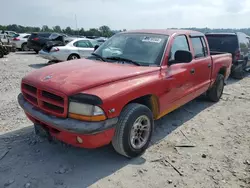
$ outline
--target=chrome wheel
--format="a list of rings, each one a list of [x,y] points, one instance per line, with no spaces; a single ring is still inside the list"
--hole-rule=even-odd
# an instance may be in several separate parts
[[[141,115],[143,116],[139,116],[133,124],[130,134],[130,140],[131,146],[135,149],[141,149],[147,142],[149,138],[151,129],[151,124],[150,119],[145,115]]]
[[[74,55],[72,56],[71,57],[72,60],[77,59],[78,59],[78,57]]]

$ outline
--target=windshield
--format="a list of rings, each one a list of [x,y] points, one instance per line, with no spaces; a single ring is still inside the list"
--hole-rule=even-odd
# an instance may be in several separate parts
[[[122,34],[117,34],[108,40],[99,47],[94,53],[104,58],[117,57],[134,61],[146,66],[153,65],[160,65],[160,63],[168,37],[169,36],[156,34],[140,33],[120,33]]]
[[[225,52],[234,53],[238,47],[238,43],[237,36],[235,35],[206,35],[207,41],[208,39],[209,46],[211,51]]]

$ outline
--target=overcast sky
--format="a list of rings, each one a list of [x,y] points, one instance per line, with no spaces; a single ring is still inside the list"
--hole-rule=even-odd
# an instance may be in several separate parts
[[[56,25],[60,25],[63,28],[67,26],[76,27],[75,20],[75,14],[77,15],[78,27],[89,28],[95,28],[103,25],[107,25],[113,29],[142,29],[146,28],[195,27],[226,28],[237,28],[250,27],[250,0],[40,0],[1,0],[0,24],[6,25],[9,24],[18,24],[28,26],[38,26],[47,25],[51,27]]]

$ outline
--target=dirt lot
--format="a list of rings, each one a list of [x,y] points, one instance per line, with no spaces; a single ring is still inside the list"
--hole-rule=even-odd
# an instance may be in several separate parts
[[[226,87],[221,102],[214,104],[202,99],[198,99],[173,112],[156,122],[157,125],[151,146],[144,155],[136,159],[130,160],[116,154],[110,146],[94,150],[76,149],[56,142],[50,143],[34,136],[31,122],[28,121],[23,112],[19,107],[16,99],[19,92],[21,78],[30,71],[45,66],[46,61],[33,54],[21,53],[16,53],[0,60],[0,162],[0,187],[17,188],[49,188],[118,187],[176,187],[195,188],[204,187],[208,188],[219,187],[227,188],[250,187],[250,78],[249,74],[241,81],[230,80]]]

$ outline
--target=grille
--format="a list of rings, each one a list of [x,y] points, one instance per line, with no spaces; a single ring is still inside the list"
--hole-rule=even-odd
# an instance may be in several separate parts
[[[25,83],[22,83],[22,89],[21,87],[22,93],[23,95],[26,100],[35,106],[39,109],[50,114],[60,117],[66,117],[67,115],[68,102],[67,97],[61,94],[56,93],[56,94],[50,91],[45,90],[41,89],[38,88]]]

